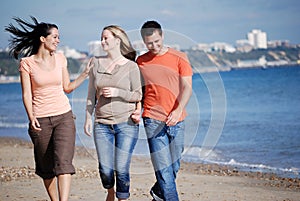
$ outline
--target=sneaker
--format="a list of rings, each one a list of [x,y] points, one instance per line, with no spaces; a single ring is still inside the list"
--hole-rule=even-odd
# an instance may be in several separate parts
[[[152,196],[155,201],[164,201],[164,200],[154,193],[153,189],[150,190],[150,195]]]

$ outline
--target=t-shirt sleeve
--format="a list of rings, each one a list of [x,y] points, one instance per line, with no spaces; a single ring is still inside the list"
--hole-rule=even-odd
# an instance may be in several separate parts
[[[129,77],[131,84],[130,88],[132,89],[130,91],[121,89],[119,89],[118,94],[118,95],[126,101],[131,102],[136,102],[141,100],[142,98],[142,94],[141,79],[141,75],[137,64],[136,63],[132,63],[132,65],[129,70]]]
[[[191,65],[187,56],[185,53],[182,53],[179,59],[179,74],[182,76],[192,76],[193,73]]]
[[[21,72],[27,72],[29,75],[30,71],[30,68],[28,64],[28,61],[26,59],[22,58],[20,61],[19,70],[19,72],[23,71]]]
[[[140,62],[141,59],[139,55],[136,60],[137,65],[140,65],[141,61]]]
[[[59,59],[59,66],[60,64],[62,69],[67,68],[67,60],[64,54],[60,52],[56,54],[58,59]]]

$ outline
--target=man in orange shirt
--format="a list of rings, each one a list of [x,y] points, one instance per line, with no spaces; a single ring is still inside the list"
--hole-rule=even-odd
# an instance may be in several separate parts
[[[143,103],[143,112],[142,116],[150,150],[152,163],[155,171],[156,182],[151,189],[150,193],[155,200],[160,200],[175,201],[179,200],[176,188],[176,176],[180,166],[181,155],[184,148],[184,119],[186,115],[185,108],[189,100],[192,93],[192,69],[186,54],[163,45],[164,36],[160,24],[155,21],[146,21],[141,28],[141,35],[148,50],[148,52],[138,57],[137,61],[144,79],[144,85],[145,89]]]

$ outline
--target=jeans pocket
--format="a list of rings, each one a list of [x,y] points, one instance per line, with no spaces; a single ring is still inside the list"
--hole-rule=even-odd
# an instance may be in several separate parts
[[[164,124],[164,122],[161,122],[161,121],[146,117],[147,118],[142,119],[144,120],[144,127],[157,127],[162,124]]]
[[[165,122],[164,122],[157,120],[149,118],[144,118],[144,123],[145,131],[147,135],[147,139],[152,138],[158,135],[162,132],[165,127]]]

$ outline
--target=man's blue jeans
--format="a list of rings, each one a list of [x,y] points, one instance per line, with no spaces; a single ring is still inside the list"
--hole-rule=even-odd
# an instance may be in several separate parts
[[[149,118],[145,118],[143,119],[149,147],[151,155],[152,164],[153,164],[157,181],[156,186],[160,192],[155,192],[161,194],[163,199],[169,201],[175,201],[179,200],[175,182],[177,173],[180,167],[180,163],[181,155],[183,151],[184,147],[184,130],[185,126],[184,121],[179,122],[174,126],[167,126],[164,122]]]
[[[107,189],[113,188],[116,180],[116,197],[120,199],[127,199],[130,195],[129,191],[130,185],[130,176],[129,171],[131,158],[133,151],[138,139],[139,126],[130,121],[129,122],[119,123],[121,124],[108,125],[99,123],[95,123],[94,130],[94,138],[99,164],[99,171],[102,183],[104,188]],[[116,178],[115,180],[114,173],[116,173]]]

